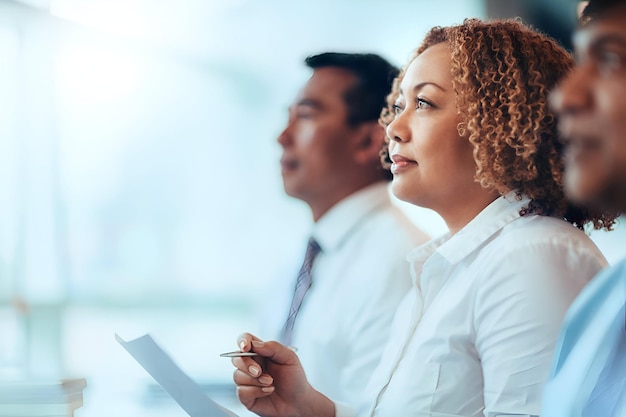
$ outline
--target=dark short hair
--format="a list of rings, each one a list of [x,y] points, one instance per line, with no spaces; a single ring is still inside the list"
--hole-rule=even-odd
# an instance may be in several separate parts
[[[610,12],[619,7],[623,8],[626,12],[626,0],[590,0],[584,8],[580,18],[580,23],[584,25],[598,18],[604,17]]]
[[[343,69],[355,75],[357,79],[356,84],[344,93],[344,98],[348,111],[348,123],[353,126],[360,123],[378,120],[381,110],[386,106],[386,96],[390,92],[393,80],[399,74],[399,69],[380,56],[372,53],[348,53],[326,52],[307,57],[304,62],[309,68],[314,69],[326,67],[334,67]]]

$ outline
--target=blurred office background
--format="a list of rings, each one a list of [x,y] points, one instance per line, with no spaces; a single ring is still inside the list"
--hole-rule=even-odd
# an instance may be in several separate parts
[[[309,54],[331,50],[378,53],[401,66],[429,27],[460,22],[465,17],[521,15],[569,43],[574,1],[512,2],[473,0],[445,0],[434,2],[411,0],[268,0],[0,0],[0,339],[0,378],[87,377],[84,408],[77,410],[77,417],[186,415],[155,390],[152,380],[113,339],[116,332],[127,339],[150,332],[193,378],[211,387],[230,383],[232,370],[229,360],[218,358],[218,353],[233,349],[238,333],[257,329],[256,307],[269,282],[285,259],[300,258],[301,242],[310,228],[308,207],[283,195],[279,166],[280,149],[275,139],[285,123],[288,105],[310,73],[301,62]],[[612,262],[624,255],[624,225],[614,232],[592,234]],[[443,222],[432,212],[398,203],[424,229],[435,235],[446,231]]]

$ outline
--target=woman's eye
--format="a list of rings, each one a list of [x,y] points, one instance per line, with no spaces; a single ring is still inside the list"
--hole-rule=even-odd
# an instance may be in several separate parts
[[[432,107],[432,105],[427,101],[423,99],[419,98],[417,98],[416,101],[416,108],[419,109],[426,109]]]
[[[393,111],[394,115],[399,115],[402,111],[403,110],[401,106],[396,104],[394,104],[393,107]]]

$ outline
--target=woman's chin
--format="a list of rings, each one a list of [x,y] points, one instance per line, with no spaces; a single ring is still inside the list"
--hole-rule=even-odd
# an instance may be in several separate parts
[[[415,202],[418,198],[415,194],[415,186],[411,187],[410,184],[403,184],[403,181],[394,176],[394,178],[391,186],[391,190],[393,194],[396,198],[400,200],[408,203],[415,204]]]

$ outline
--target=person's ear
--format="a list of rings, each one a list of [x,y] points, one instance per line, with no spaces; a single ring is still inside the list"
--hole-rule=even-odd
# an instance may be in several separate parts
[[[385,132],[383,127],[376,121],[362,123],[359,127],[357,134],[357,139],[355,147],[355,157],[357,161],[362,164],[368,164],[375,160],[379,162],[380,158],[379,153],[383,145]]]

